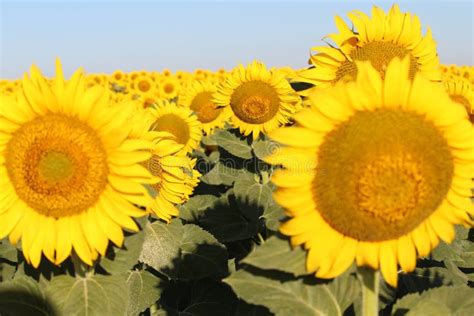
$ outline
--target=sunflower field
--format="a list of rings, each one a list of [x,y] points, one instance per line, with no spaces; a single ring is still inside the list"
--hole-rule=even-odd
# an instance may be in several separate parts
[[[474,66],[440,65],[434,35],[417,16],[394,5],[386,12],[374,5],[372,12],[352,11],[343,18],[336,15],[334,33],[327,35],[325,45],[312,47],[306,69],[286,67],[269,68],[260,60],[231,69],[183,71],[116,71],[110,74],[88,73],[80,69],[66,79],[58,58],[55,77],[46,78],[34,64],[21,80],[0,80],[0,315],[419,315],[472,315],[474,310],[474,209],[473,199],[474,157]]]

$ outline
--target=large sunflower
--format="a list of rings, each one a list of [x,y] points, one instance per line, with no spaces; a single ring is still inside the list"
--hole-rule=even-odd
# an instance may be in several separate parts
[[[474,207],[470,200],[474,165],[473,129],[462,106],[452,101],[440,85],[432,83],[419,74],[410,80],[410,58],[400,61],[397,57],[388,66],[383,82],[378,71],[367,62],[359,64],[356,82],[340,82],[332,88],[317,91],[309,96],[314,106],[295,115],[296,126],[276,130],[269,136],[287,146],[266,158],[268,162],[286,167],[275,172],[272,179],[278,188],[275,194],[276,201],[286,208],[290,219],[281,226],[281,232],[290,236],[293,245],[303,244],[308,251],[307,269],[322,278],[334,278],[348,268],[354,260],[360,265],[366,265],[380,270],[389,284],[396,287],[398,265],[405,271],[411,271],[415,268],[417,256],[426,256],[442,240],[449,242],[454,238],[453,224],[473,225],[469,215],[474,215]]]
[[[178,99],[179,105],[191,109],[196,115],[201,124],[204,133],[209,134],[216,128],[224,126],[225,120],[222,107],[217,107],[213,100],[213,94],[217,90],[216,81],[208,79],[206,80],[195,80],[184,89]]]
[[[154,131],[168,132],[175,137],[175,141],[179,144],[184,145],[180,152],[183,154],[189,153],[198,147],[200,141],[202,136],[201,124],[199,122],[196,115],[193,114],[192,110],[182,107],[178,107],[176,103],[165,100],[159,100],[154,106],[148,107],[152,123],[150,129]]]
[[[234,127],[239,128],[241,133],[246,136],[252,134],[254,139],[258,137],[260,133],[267,133],[289,122],[289,119],[298,108],[300,104],[300,98],[292,88],[286,79],[285,74],[277,70],[273,71],[268,71],[263,63],[255,61],[246,68],[242,65],[238,66],[234,71],[229,74],[224,82],[218,87],[218,91],[214,95],[214,102],[219,106],[224,108],[224,116],[230,120]]]
[[[395,57],[403,58],[408,55],[410,59],[410,77],[413,78],[415,72],[420,72],[430,80],[435,81],[440,81],[439,61],[436,51],[436,44],[432,37],[430,28],[423,37],[420,20],[416,15],[400,12],[398,5],[393,5],[387,16],[382,9],[373,6],[371,18],[361,11],[355,11],[348,14],[355,29],[351,29],[340,17],[336,16],[335,20],[339,33],[327,35],[339,47],[327,46],[315,46],[311,50],[319,53],[311,56],[310,61],[315,67],[299,72],[299,76],[294,80],[310,83],[320,87],[326,87],[331,85],[343,78],[348,79],[355,79],[358,70],[355,62],[369,60],[374,68],[383,76],[388,63]]]
[[[86,90],[84,78],[81,71],[77,71],[68,82],[64,80],[59,61],[51,88],[35,66],[31,67],[31,77],[25,76],[22,82],[22,91],[16,98],[0,97],[0,180],[2,189],[0,193],[0,238],[7,236],[14,245],[21,239],[24,257],[37,268],[43,254],[51,261],[58,265],[69,256],[73,249],[82,261],[90,265],[99,253],[104,256],[109,240],[120,247],[124,239],[122,227],[136,232],[138,228],[132,217],[139,217],[147,214],[132,204],[147,206],[151,201],[142,182],[150,181],[151,175],[140,163],[150,157],[151,142],[143,139],[128,139],[132,126],[127,122],[133,106],[115,107],[109,106],[108,94],[102,88],[96,87]]]

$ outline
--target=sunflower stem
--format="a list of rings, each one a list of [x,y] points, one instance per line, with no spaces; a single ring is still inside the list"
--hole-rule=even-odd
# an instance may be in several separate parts
[[[378,316],[379,287],[379,271],[368,268],[363,267],[358,269],[358,276],[362,286],[362,316]]]

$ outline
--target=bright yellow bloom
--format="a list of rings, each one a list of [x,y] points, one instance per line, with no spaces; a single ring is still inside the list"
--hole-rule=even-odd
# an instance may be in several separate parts
[[[396,59],[389,63],[383,81],[378,71],[369,62],[359,63],[356,81],[338,83],[332,88],[313,91],[309,98],[313,106],[294,115],[296,126],[275,130],[269,137],[287,146],[266,158],[269,163],[285,166],[273,174],[272,180],[278,187],[274,197],[291,218],[281,226],[280,231],[290,236],[293,246],[303,244],[308,251],[306,266],[308,270],[323,278],[336,278],[354,262],[380,270],[388,283],[396,287],[398,266],[406,273],[415,269],[417,256],[424,257],[442,240],[450,243],[455,237],[454,224],[473,225],[474,206],[470,200],[474,167],[474,133],[464,108],[451,100],[442,87],[419,74],[410,80],[410,58]]]
[[[146,74],[138,74],[132,81],[131,86],[133,91],[142,94],[152,93],[156,90],[156,85],[153,79],[150,75]]]
[[[172,76],[165,76],[159,84],[160,94],[164,99],[172,99],[176,97],[179,94],[180,84],[178,80]]]
[[[178,216],[179,212],[175,205],[183,203],[189,198],[198,182],[200,174],[194,168],[194,164],[190,157],[179,154],[183,146],[176,143],[173,139],[172,135],[168,133],[169,137],[162,137],[154,148],[152,157],[144,164],[147,168],[158,181],[148,185],[149,191],[153,198],[153,202],[149,209],[160,218],[168,222],[174,216]]]
[[[110,106],[108,93],[98,86],[85,90],[85,81],[81,71],[76,71],[70,80],[64,80],[61,66],[58,61],[55,78],[50,87],[36,66],[31,67],[31,77],[25,76],[22,82],[22,91],[16,98],[0,96],[0,180],[2,189],[0,193],[0,238],[7,236],[14,245],[21,239],[24,257],[35,267],[39,266],[42,253],[52,262],[60,265],[73,251],[89,266],[99,254],[104,255],[110,240],[120,247],[124,239],[122,228],[136,232],[139,228],[131,217],[139,217],[147,214],[135,205],[148,206],[151,201],[142,183],[151,180],[151,175],[140,163],[150,158],[151,142],[145,139],[129,139],[133,126],[128,121],[134,106]]]
[[[246,68],[241,65],[234,70],[218,88],[218,90],[214,95],[214,102],[219,106],[224,108],[224,117],[229,119],[234,127],[239,128],[241,133],[246,136],[252,134],[255,140],[262,133],[267,133],[289,122],[289,118],[299,109],[300,102],[300,98],[292,88],[286,79],[284,73],[277,70],[272,72],[267,70],[264,64],[255,61]]]
[[[146,186],[150,195],[153,199],[147,210],[153,213],[164,221],[169,222],[173,216],[178,216],[179,212],[175,205],[186,202],[199,182],[200,174],[197,170],[194,170],[195,165],[195,161],[186,155],[182,154],[184,145],[176,143],[174,136],[168,132],[164,131],[149,131],[148,127],[153,124],[153,117],[149,115],[149,109],[145,109],[136,107],[131,118],[134,127],[130,137],[138,139],[143,138],[150,140],[153,144],[151,151],[151,158],[141,164],[146,167],[152,175],[153,179],[147,182]]]
[[[119,70],[115,70],[112,74],[110,78],[110,80],[111,82],[122,83],[128,79],[128,75],[123,72],[124,71]]]
[[[183,145],[183,147],[180,151],[181,154],[190,153],[199,146],[199,143],[202,137],[201,125],[197,118],[190,109],[182,107],[178,107],[176,103],[165,100],[160,100],[153,106],[148,108],[151,120],[150,130],[154,131],[167,132],[173,135],[177,143]]]
[[[410,59],[410,75],[411,79],[416,72],[420,72],[430,80],[435,81],[440,81],[439,61],[436,50],[436,44],[433,39],[429,27],[424,37],[422,33],[420,20],[416,15],[400,12],[398,5],[393,5],[389,13],[385,14],[383,10],[374,5],[371,18],[361,11],[353,11],[348,15],[355,29],[351,29],[340,17],[336,16],[335,20],[339,33],[327,35],[339,47],[317,46],[312,48],[317,54],[311,56],[310,61],[314,67],[300,72],[296,80],[313,84],[319,87],[327,87],[344,78],[350,80],[355,78],[358,71],[356,61],[370,61],[372,65],[383,77],[388,63],[395,57],[403,58],[408,55]]]
[[[216,82],[209,79],[200,81],[196,80],[189,84],[186,88],[182,90],[181,94],[178,99],[179,105],[192,110],[196,114],[199,121],[205,134],[210,134],[216,128],[223,127],[225,123],[225,118],[223,114],[223,107],[217,107],[213,100],[213,95],[217,89]]]

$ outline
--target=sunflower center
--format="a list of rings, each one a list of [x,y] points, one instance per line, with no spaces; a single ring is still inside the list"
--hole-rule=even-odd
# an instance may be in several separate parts
[[[146,92],[150,90],[151,86],[151,85],[148,81],[144,80],[140,80],[142,81],[139,81],[138,85],[138,89],[142,92]]]
[[[170,94],[174,91],[174,85],[170,83],[168,83],[164,85],[164,89],[165,93]]]
[[[403,59],[407,54],[411,56],[409,78],[413,79],[416,71],[417,71],[417,59],[411,55],[408,49],[390,42],[376,41],[364,44],[364,46],[355,48],[350,54],[352,61],[347,60],[340,65],[336,73],[335,83],[347,75],[352,80],[356,78],[357,74],[357,67],[355,63],[357,61],[370,61],[373,67],[378,70],[382,78],[384,79],[385,71],[390,61],[396,57]]]
[[[40,159],[38,166],[39,175],[43,177],[46,181],[51,182],[58,182],[66,179],[73,175],[74,171],[74,165],[72,160],[67,154],[60,152],[46,152]]]
[[[217,108],[212,100],[212,92],[206,92],[202,92],[196,95],[192,101],[190,107],[198,116],[198,120],[202,123],[208,123],[214,121],[218,117],[222,110],[221,108]]]
[[[96,132],[86,125],[76,119],[61,115],[54,115],[40,117],[23,125],[14,135],[7,145],[6,150],[6,164],[9,176],[17,194],[25,203],[40,214],[57,218],[78,214],[86,210],[95,203],[106,186],[108,170],[106,153]]]
[[[358,182],[357,194],[358,208],[372,216],[381,218],[391,223],[395,223],[408,217],[411,212],[415,210],[418,203],[424,199],[427,192],[428,186],[425,179],[416,162],[414,162],[410,155],[401,155],[397,157],[382,156],[367,166],[361,173],[361,177]]]
[[[186,122],[180,117],[174,114],[165,114],[157,119],[153,125],[152,124],[151,130],[158,131],[165,131],[170,133],[175,136],[177,143],[181,144],[185,144],[189,141],[190,137],[190,130]]]
[[[343,234],[362,241],[380,241],[394,239],[410,232],[434,212],[442,202],[450,187],[453,175],[454,165],[450,149],[444,137],[433,124],[420,115],[414,113],[397,110],[381,109],[382,110],[358,112],[327,135],[319,150],[317,173],[313,183],[313,190],[318,210],[324,219],[335,229]]]
[[[233,111],[238,118],[244,122],[252,124],[261,124],[266,122],[273,118],[278,113],[280,102],[278,95],[274,88],[265,82],[256,80],[244,83],[237,88],[232,95],[231,98],[230,104]]]

